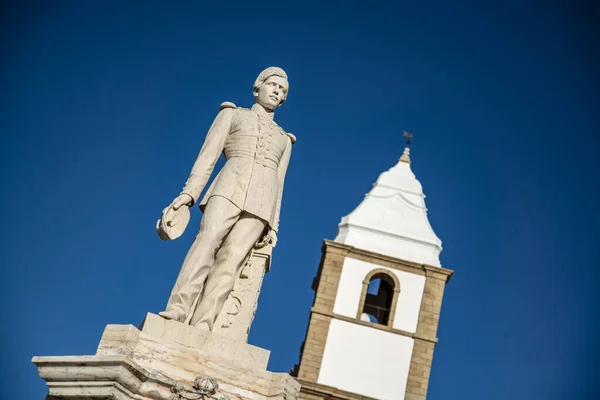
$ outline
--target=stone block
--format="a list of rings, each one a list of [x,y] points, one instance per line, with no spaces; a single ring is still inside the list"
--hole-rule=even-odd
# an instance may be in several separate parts
[[[168,321],[149,313],[140,330],[131,325],[107,325],[96,354],[92,356],[34,357],[32,361],[38,368],[40,376],[45,379],[49,388],[48,399],[58,398],[62,399],[175,400],[187,399],[220,400],[296,400],[301,386],[287,373],[273,373],[266,370],[269,352],[243,342],[237,342],[173,321]]]

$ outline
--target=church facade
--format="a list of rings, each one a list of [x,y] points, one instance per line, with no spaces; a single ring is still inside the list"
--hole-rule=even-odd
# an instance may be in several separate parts
[[[441,267],[439,256],[442,249],[441,242],[429,224],[422,187],[411,170],[408,146],[396,165],[379,176],[373,188],[358,207],[340,222],[337,237],[333,241],[325,240],[322,249],[322,257],[313,285],[315,294],[305,339],[301,347],[299,363],[292,372],[301,385],[300,398],[309,400],[328,399],[393,399],[422,400],[426,398],[434,350],[438,341],[437,331],[445,286],[453,272]]]

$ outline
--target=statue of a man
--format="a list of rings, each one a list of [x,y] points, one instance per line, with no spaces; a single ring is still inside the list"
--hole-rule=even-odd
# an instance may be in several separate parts
[[[251,109],[236,108],[232,103],[224,103],[210,128],[183,190],[167,209],[175,212],[183,207],[191,207],[198,199],[208,180],[221,153],[225,154],[226,162],[208,190],[200,204],[203,215],[198,233],[185,259],[173,288],[165,311],[158,313],[164,318],[183,322],[191,315],[190,324],[204,330],[212,330],[213,325],[232,289],[237,273],[256,242],[266,234],[267,242],[274,246],[276,242],[283,185],[295,137],[287,133],[273,121],[274,110],[286,100],[289,88],[287,74],[279,67],[270,67],[260,73],[254,84],[255,103]],[[195,309],[191,308],[198,297]]]

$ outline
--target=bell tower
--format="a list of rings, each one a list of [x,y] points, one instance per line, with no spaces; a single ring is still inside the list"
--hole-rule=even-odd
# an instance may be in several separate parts
[[[437,343],[437,330],[445,285],[453,272],[441,267],[439,256],[442,249],[441,242],[429,224],[422,186],[411,170],[410,147],[411,134],[405,134],[409,139],[403,154],[396,165],[381,174],[371,190],[355,210],[341,220],[336,238],[332,241],[324,240],[321,262],[313,284],[315,295],[305,340],[301,349],[300,361],[293,372],[301,384],[300,399],[340,399],[425,400],[434,350]]]

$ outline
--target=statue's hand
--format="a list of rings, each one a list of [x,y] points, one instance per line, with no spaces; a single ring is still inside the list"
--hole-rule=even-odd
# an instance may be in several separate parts
[[[161,218],[156,222],[156,230],[159,236],[163,240],[172,240],[176,239],[182,235],[186,228],[190,218],[190,214],[188,208],[181,209],[184,207],[188,207],[193,204],[194,200],[189,194],[181,194],[167,207],[162,212]]]
[[[271,229],[268,231],[266,239],[267,244],[273,247],[274,248],[275,247],[278,240],[277,233],[277,232]]]
[[[173,201],[163,214],[163,219],[167,226],[171,226],[176,214],[176,213],[172,211],[176,211],[182,207],[185,206],[189,207],[193,202],[193,198],[189,195],[184,193],[180,195],[175,199]]]
[[[172,202],[171,207],[172,209],[176,211],[181,207],[185,205],[186,206],[191,206],[193,202],[193,198],[188,194],[185,193],[181,194]]]

